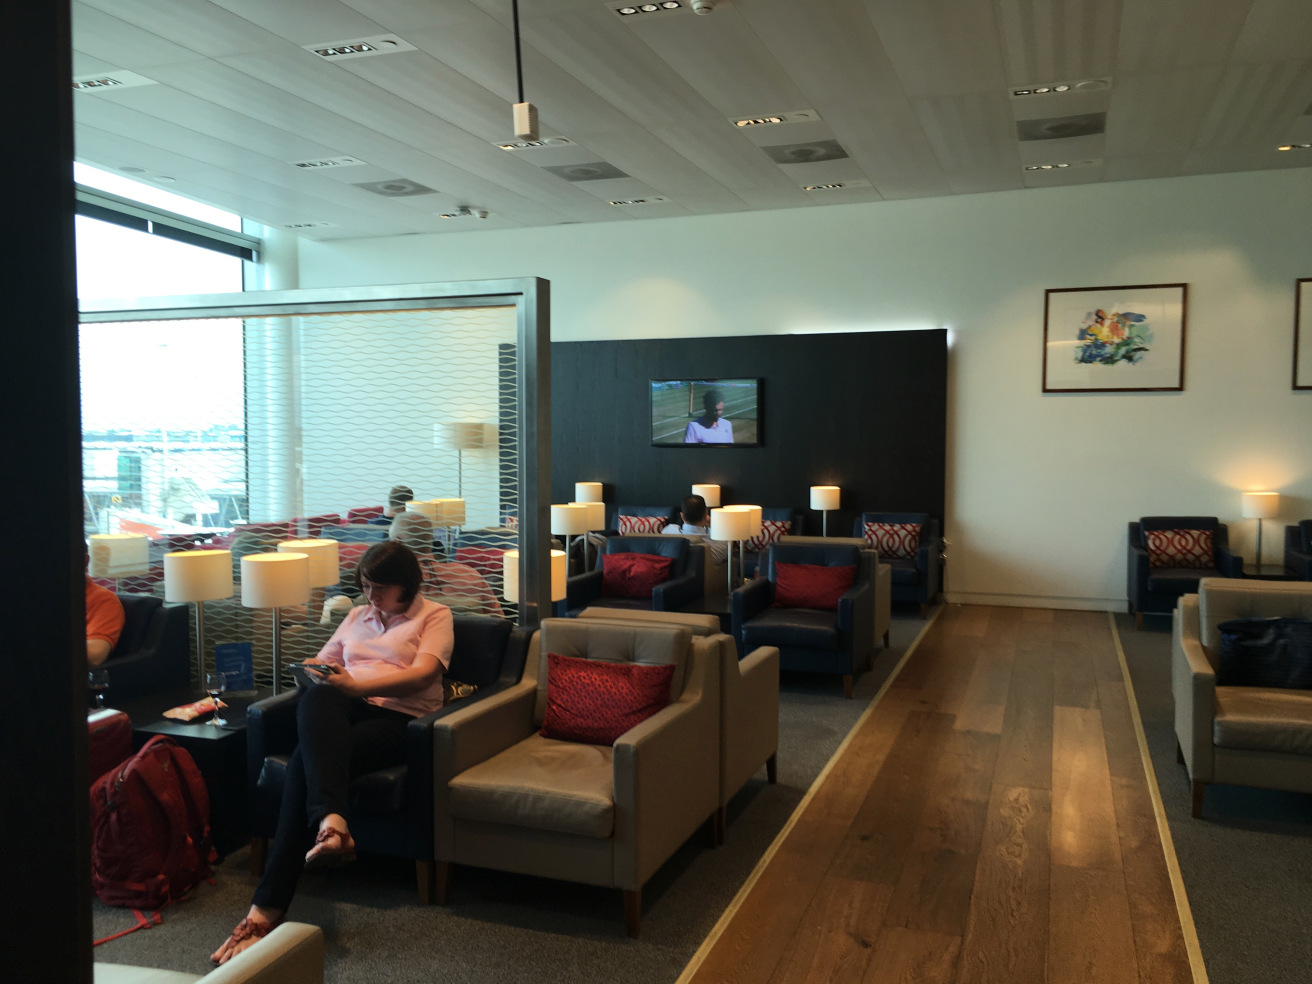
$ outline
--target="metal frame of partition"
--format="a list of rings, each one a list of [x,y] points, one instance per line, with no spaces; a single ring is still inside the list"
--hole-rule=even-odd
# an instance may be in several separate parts
[[[547,537],[551,478],[550,359],[550,284],[539,277],[498,280],[271,291],[121,300],[84,305],[80,312],[80,323],[114,323],[232,318],[289,317],[330,313],[435,310],[463,307],[513,306],[516,310],[518,357],[516,386],[518,431],[520,588],[520,625],[535,626],[550,609],[550,556]]]

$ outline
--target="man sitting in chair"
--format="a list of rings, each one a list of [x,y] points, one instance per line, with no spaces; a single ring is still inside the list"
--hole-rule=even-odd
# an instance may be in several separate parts
[[[414,493],[410,487],[403,485],[398,485],[391,488],[388,495],[388,500],[383,515],[370,518],[367,523],[373,525],[390,525],[397,515],[405,511],[406,503],[414,499]]]
[[[672,523],[662,529],[662,534],[679,534],[696,538],[707,546],[714,564],[722,564],[726,562],[728,547],[727,542],[711,540],[709,536],[710,517],[704,498],[700,495],[693,494],[683,498],[680,516],[682,522],[678,524]]]
[[[116,594],[96,584],[86,575],[85,594],[86,646],[88,666],[98,666],[106,660],[120,637],[125,621],[125,611]]]

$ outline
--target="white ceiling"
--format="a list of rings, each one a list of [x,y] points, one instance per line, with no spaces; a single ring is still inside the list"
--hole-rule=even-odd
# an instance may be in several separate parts
[[[516,86],[510,0],[73,0],[75,79],[133,72],[148,82],[75,91],[77,159],[312,237],[323,239],[641,219],[946,195],[1069,184],[1312,165],[1312,150],[1277,151],[1278,144],[1312,142],[1312,3],[1307,0],[720,0],[709,16],[682,9],[620,17],[615,0],[521,0],[524,96],[538,107],[542,138],[566,137],[568,143],[508,153]],[[1021,141],[1017,121],[1106,113],[1103,133]],[[383,36],[396,36],[414,50],[329,61],[301,47]],[[836,140],[846,158],[779,164],[761,148]],[[545,168],[604,162],[628,176],[573,182]],[[1102,88],[1014,97],[1014,88],[1109,79]],[[800,122],[739,128],[730,119],[809,111]],[[433,191],[387,198],[356,186],[372,182]],[[366,163],[334,168],[300,168],[290,163],[345,156]],[[488,210],[488,219],[439,217],[462,206]],[[615,206],[610,202],[656,198],[656,203]],[[1071,167],[1027,171],[1024,166],[1057,163]]]

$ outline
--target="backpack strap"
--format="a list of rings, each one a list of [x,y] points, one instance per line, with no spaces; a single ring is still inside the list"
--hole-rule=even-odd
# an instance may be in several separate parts
[[[136,923],[129,928],[93,941],[93,946],[98,946],[104,943],[117,939],[141,929],[147,929],[162,924],[162,912],[157,910],[148,914],[138,909],[131,909],[136,919]]]
[[[184,800],[183,806],[185,822],[183,826],[195,847],[198,858],[204,868],[204,875],[209,875],[208,866],[219,858],[212,844],[211,828],[209,823],[210,809],[209,793],[203,778],[189,753],[180,747],[173,750],[171,755],[176,772],[182,781],[180,786]]]

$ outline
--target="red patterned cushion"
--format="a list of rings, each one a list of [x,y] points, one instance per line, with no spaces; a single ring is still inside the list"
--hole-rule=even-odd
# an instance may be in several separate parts
[[[618,518],[619,535],[660,533],[668,523],[666,517],[660,516],[637,516],[620,514]]]
[[[864,537],[882,558],[915,560],[920,545],[921,524],[908,523],[902,524],[896,523],[865,522],[864,527]]]
[[[774,567],[775,577],[775,590],[774,607],[801,607],[833,610],[837,608],[839,599],[853,586],[856,572],[856,565],[839,566],[776,563]]]
[[[1150,568],[1171,568],[1214,569],[1213,531],[1194,529],[1175,529],[1171,530],[1145,531],[1146,543]]]
[[[547,738],[608,746],[625,733],[669,704],[674,667],[670,664],[657,666],[603,662],[548,653],[547,703],[540,735]]]
[[[746,542],[746,550],[759,552],[767,549],[769,545],[777,541],[780,537],[789,533],[791,528],[791,520],[763,520],[761,533]]]
[[[672,558],[642,553],[627,552],[603,555],[603,595],[611,597],[650,598],[654,587],[668,579]]]

